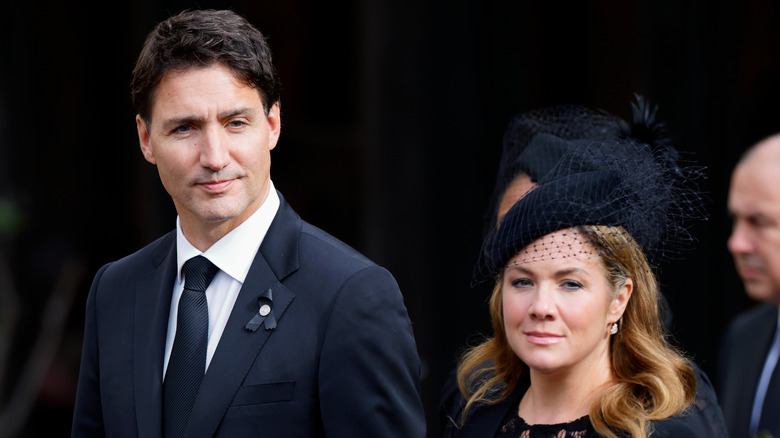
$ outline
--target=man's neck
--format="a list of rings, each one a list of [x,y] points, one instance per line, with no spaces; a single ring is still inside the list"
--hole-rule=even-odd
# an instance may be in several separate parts
[[[219,240],[236,228],[249,218],[262,207],[268,197],[268,190],[267,192],[256,201],[245,208],[238,216],[218,221],[210,222],[206,222],[198,220],[192,216],[179,214],[181,229],[186,239],[196,248],[202,252],[206,251]]]

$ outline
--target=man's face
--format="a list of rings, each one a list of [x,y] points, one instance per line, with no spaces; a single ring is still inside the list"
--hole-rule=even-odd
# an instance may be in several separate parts
[[[732,177],[731,186],[728,201],[728,207],[733,219],[733,230],[728,242],[728,247],[734,258],[737,269],[743,281],[747,293],[752,299],[774,302],[780,304],[780,166],[774,163],[765,161],[759,158],[754,158],[737,166]]]
[[[142,152],[147,161],[157,166],[163,185],[173,199],[185,235],[197,247],[208,246],[248,218],[265,201],[270,185],[270,152],[276,145],[281,130],[279,103],[273,104],[267,117],[263,110],[263,103],[257,90],[240,83],[226,66],[216,64],[206,67],[166,72],[157,88],[155,100],[152,107],[149,126],[138,116],[137,125]]]

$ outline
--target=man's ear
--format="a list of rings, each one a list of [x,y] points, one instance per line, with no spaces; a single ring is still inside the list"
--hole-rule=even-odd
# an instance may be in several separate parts
[[[152,149],[150,143],[150,136],[148,127],[146,123],[140,115],[140,114],[136,116],[136,121],[139,140],[141,150],[144,157],[147,161],[153,164],[156,164],[156,160]]]
[[[281,119],[280,102],[276,101],[269,109],[268,113],[267,120],[269,131],[269,140],[268,138],[269,149],[274,149],[278,141],[280,135],[281,127]]]
[[[627,278],[623,285],[619,290],[617,296],[612,301],[610,309],[610,322],[617,322],[622,317],[633,291],[633,282],[631,278]]]

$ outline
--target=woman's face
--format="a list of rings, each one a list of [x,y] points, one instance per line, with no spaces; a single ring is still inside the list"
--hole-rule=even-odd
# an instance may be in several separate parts
[[[630,296],[633,285],[630,279],[617,292],[609,282],[599,256],[592,254],[582,254],[590,252],[577,237],[577,233],[562,230],[545,236],[530,244],[525,248],[556,248],[554,257],[543,257],[529,261],[527,252],[523,250],[510,261],[503,273],[502,292],[504,327],[510,346],[514,352],[530,369],[544,373],[571,370],[577,367],[592,367],[602,363],[609,364],[609,328],[621,317]]]

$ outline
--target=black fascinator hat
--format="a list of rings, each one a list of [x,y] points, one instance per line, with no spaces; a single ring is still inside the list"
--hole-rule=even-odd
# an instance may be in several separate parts
[[[535,133],[525,142],[526,147],[518,157],[538,146],[545,145],[545,151],[551,151],[549,145],[554,145],[559,157],[550,163],[549,154],[541,154],[543,159],[529,160],[530,155],[526,154],[524,172],[534,177],[534,166],[543,170],[536,180],[538,184],[508,211],[497,228],[493,228],[486,236],[475,273],[475,283],[494,277],[503,270],[509,260],[523,250],[523,258],[528,261],[567,256],[573,248],[561,248],[561,240],[545,242],[528,248],[530,244],[553,232],[585,225],[599,225],[620,227],[637,243],[652,264],[673,257],[694,240],[687,228],[691,220],[707,218],[698,184],[704,177],[702,168],[683,164],[677,152],[661,134],[661,127],[654,122],[656,112],[640,97],[634,107],[634,124],[630,125],[617,118],[604,113],[575,107],[568,107],[572,112],[567,115],[565,107],[555,107],[556,122],[564,126],[567,117],[571,117],[584,137],[567,138],[550,132]],[[598,248],[606,252],[610,248]]]
[[[485,216],[485,232],[495,227],[501,198],[515,178],[523,174],[529,175],[532,182],[537,182],[550,171],[571,145],[571,140],[584,139],[603,140],[619,137],[625,129],[625,123],[620,119],[604,112],[577,105],[560,105],[520,113],[511,119],[505,129],[502,142],[502,151],[493,192],[489,206]]]
[[[664,150],[672,161],[679,159],[671,145],[671,141],[666,135],[666,126],[656,120],[657,108],[640,95],[635,95],[636,101],[632,103],[633,120],[631,124],[618,117],[601,110],[593,109],[578,105],[561,105],[523,112],[512,118],[505,129],[502,142],[502,151],[491,201],[484,219],[486,232],[495,227],[498,207],[505,192],[515,178],[523,174],[529,175],[532,182],[536,183],[547,174],[577,140],[601,141],[630,139],[640,143],[651,144]]]

